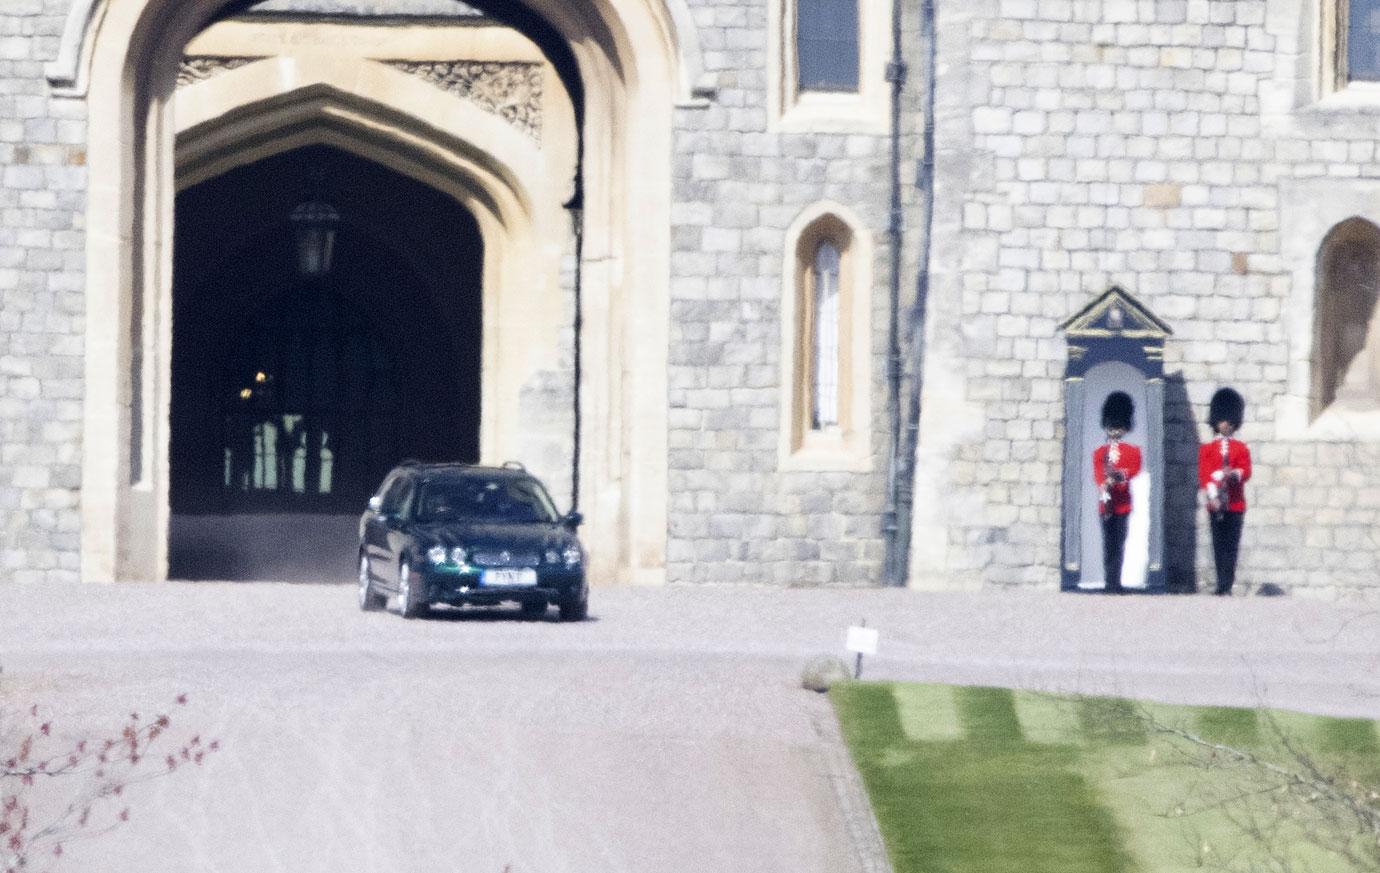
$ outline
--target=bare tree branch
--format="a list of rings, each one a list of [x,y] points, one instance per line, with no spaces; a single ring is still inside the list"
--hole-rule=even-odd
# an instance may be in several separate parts
[[[1296,855],[1300,839],[1358,871],[1380,871],[1380,786],[1366,785],[1359,776],[1347,775],[1342,764],[1323,760],[1293,737],[1267,709],[1256,712],[1269,728],[1269,745],[1257,750],[1214,740],[1181,726],[1165,723],[1150,709],[1140,704],[1136,715],[1149,733],[1168,739],[1178,761],[1204,773],[1173,812],[1173,817],[1214,813],[1222,816],[1259,851],[1259,857],[1209,858],[1203,848],[1193,848],[1200,866],[1241,873],[1290,873],[1298,869]]]
[[[63,738],[35,704],[23,714],[0,708],[0,872],[37,871],[43,862],[54,866],[62,856],[64,844],[75,839],[88,839],[108,832],[129,819],[129,808],[123,803],[128,787],[163,776],[188,764],[197,765],[220,747],[217,741],[206,743],[196,736],[159,760],[154,749],[166,743],[172,719],[165,714],[148,721],[131,712],[118,732],[92,739]],[[186,695],[178,695],[176,704],[186,704]]]

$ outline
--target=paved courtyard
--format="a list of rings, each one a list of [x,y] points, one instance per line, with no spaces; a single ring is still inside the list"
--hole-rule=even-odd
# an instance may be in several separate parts
[[[137,786],[131,823],[102,839],[71,847],[70,869],[246,873],[346,871],[517,873],[839,873],[869,870],[874,847],[824,698],[797,689],[800,667],[814,654],[840,653],[845,626],[864,618],[881,632],[881,651],[863,667],[867,676],[1119,693],[1187,703],[1265,704],[1380,719],[1380,610],[1286,598],[1096,597],[1030,593],[938,594],[867,590],[828,591],[737,588],[595,589],[591,621],[577,625],[519,621],[510,613],[480,612],[420,622],[358,612],[347,585],[202,584],[0,587],[0,696],[11,705],[42,701],[67,725],[116,725],[132,707],[151,713],[185,690],[192,702],[176,711],[179,727],[222,739],[225,748],[205,768]]]

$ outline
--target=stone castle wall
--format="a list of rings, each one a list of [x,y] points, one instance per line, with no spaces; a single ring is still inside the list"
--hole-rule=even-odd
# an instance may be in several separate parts
[[[1308,382],[1311,273],[1319,244],[1337,220],[1380,210],[1380,101],[1345,94],[1319,98],[1320,29],[1301,0],[940,0],[936,229],[913,549],[913,581],[921,587],[1054,586],[1058,580],[1064,345],[1055,326],[1113,283],[1129,290],[1175,329],[1166,347],[1170,427],[1168,531],[1172,579],[1181,585],[1212,580],[1205,524],[1195,505],[1192,468],[1206,400],[1220,383],[1239,387],[1249,403],[1246,430],[1257,460],[1241,568],[1241,582],[1320,591],[1374,585],[1380,560],[1380,491],[1370,483],[1380,444],[1358,435],[1320,434],[1300,409],[1300,385]],[[870,583],[878,580],[887,449],[886,392],[888,141],[884,132],[784,132],[769,122],[769,3],[689,0],[706,68],[718,89],[703,105],[676,109],[672,220],[668,579],[679,582]],[[84,261],[85,108],[80,100],[51,97],[42,66],[56,56],[68,0],[7,0],[0,13],[0,578],[71,581],[78,577]],[[782,331],[786,229],[803,210],[825,199],[849,205],[872,232],[872,463],[870,472],[788,472],[779,468]],[[914,4],[907,4],[905,42],[909,66],[902,179],[913,180],[921,81]],[[904,306],[913,293],[916,192],[906,184]]]
[[[883,548],[881,525],[889,444],[885,374],[889,269],[887,242],[890,140],[884,132],[781,131],[769,122],[769,4],[696,0],[691,5],[708,73],[720,83],[716,94],[704,108],[678,108],[674,161],[671,294],[668,579],[681,582],[766,582],[789,585],[866,585],[880,582]],[[782,471],[778,457],[780,410],[790,388],[782,385],[782,301],[793,292],[793,277],[783,274],[788,228],[805,209],[826,200],[855,210],[872,234],[871,470],[867,472]],[[917,89],[907,90],[902,174],[908,227],[915,227],[913,132],[918,118]],[[919,41],[913,13],[905,20],[907,61],[913,67]],[[913,256],[901,281],[904,301],[914,296]]]
[[[81,102],[51,98],[43,64],[55,58],[67,11],[68,0],[6,0],[0,7],[0,579],[23,581],[75,581],[79,575],[81,447],[83,368],[85,149],[85,107]]]
[[[718,91],[705,104],[677,109],[674,176],[668,578],[673,581],[772,581],[783,584],[874,583],[881,558],[880,521],[887,445],[884,372],[887,290],[888,139],[884,133],[780,133],[768,131],[767,4],[693,3],[707,73],[717,74]],[[4,324],[3,391],[6,464],[0,472],[0,503],[6,512],[0,556],[6,578],[72,580],[79,577],[83,312],[84,106],[80,99],[51,97],[43,66],[57,56],[68,0],[15,0],[0,11],[0,200],[6,220],[0,234],[0,324]],[[782,300],[793,280],[782,272],[786,228],[802,210],[825,199],[849,205],[873,234],[872,471],[778,473]],[[524,391],[523,407],[546,415],[568,405],[568,381],[554,374]],[[549,475],[557,494],[568,490],[568,476]],[[532,444],[547,462],[554,446]]]
[[[1380,445],[1362,435],[1322,434],[1307,421],[1306,402],[1312,324],[1311,275],[1327,229],[1352,214],[1373,215],[1380,190],[1374,143],[1380,131],[1380,101],[1353,94],[1321,95],[1317,72],[1328,60],[1315,5],[1261,0],[980,0],[941,4],[936,254],[937,286],[932,304],[914,567],[919,585],[1055,586],[1058,582],[1064,344],[1055,326],[1112,284],[1126,288],[1174,328],[1165,353],[1168,430],[1168,567],[1172,584],[1213,584],[1205,514],[1195,508],[1195,451],[1210,395],[1222,383],[1238,387],[1249,403],[1244,431],[1256,457],[1238,582],[1296,589],[1351,589],[1380,584],[1380,492],[1369,473],[1380,461]]]

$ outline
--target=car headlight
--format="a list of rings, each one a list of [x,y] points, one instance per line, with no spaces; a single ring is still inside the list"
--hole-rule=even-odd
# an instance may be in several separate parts
[[[466,563],[468,555],[465,548],[457,546],[450,551],[450,560],[457,565],[462,565]]]
[[[566,547],[562,555],[563,561],[568,568],[572,568],[577,567],[581,564],[583,556],[582,552],[578,545],[572,544]]]
[[[433,564],[441,564],[445,563],[447,556],[447,552],[444,546],[437,545],[430,548],[427,553],[428,560]]]
[[[544,558],[546,564],[559,564],[562,560],[561,553],[553,549],[550,549],[545,552]]]

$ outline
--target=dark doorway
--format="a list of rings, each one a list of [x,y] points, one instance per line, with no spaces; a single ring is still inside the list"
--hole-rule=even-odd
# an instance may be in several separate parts
[[[483,246],[473,215],[443,193],[372,162],[323,145],[270,157],[185,190],[177,198],[175,254],[170,469],[171,494],[170,573],[171,578],[348,580],[354,563],[354,525],[369,496],[390,467],[403,459],[476,461],[480,450]],[[311,276],[303,271],[291,214],[303,202],[328,202],[338,216],[329,270]]]

